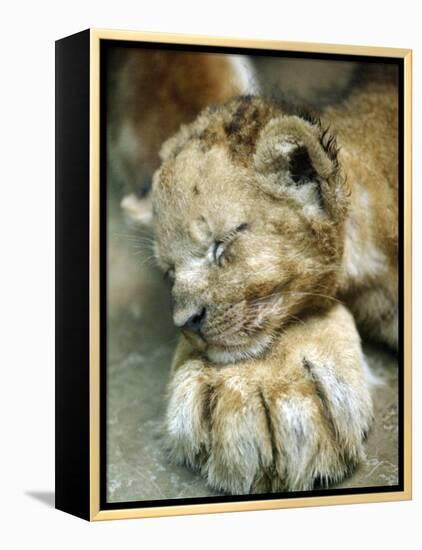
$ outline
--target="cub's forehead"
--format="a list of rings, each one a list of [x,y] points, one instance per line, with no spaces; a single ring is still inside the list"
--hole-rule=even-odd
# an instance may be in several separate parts
[[[154,223],[157,237],[170,239],[170,234],[174,237],[187,236],[198,241],[205,241],[214,235],[229,229],[237,222],[243,223],[244,219],[254,202],[254,187],[251,183],[251,175],[247,169],[233,163],[227,150],[223,147],[217,146],[207,151],[202,151],[199,143],[192,143],[177,155],[177,157],[164,163],[155,179],[153,187]]]
[[[194,140],[183,149],[177,156],[164,163],[154,186],[154,190],[159,198],[162,195],[173,195],[174,197],[185,198],[193,193],[207,192],[211,190],[215,193],[229,193],[233,188],[233,183],[239,180],[244,180],[248,175],[248,171],[232,161],[228,148],[221,145],[213,147],[207,150],[203,150],[199,140]]]

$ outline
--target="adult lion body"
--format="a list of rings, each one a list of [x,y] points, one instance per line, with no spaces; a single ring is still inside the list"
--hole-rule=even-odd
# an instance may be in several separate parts
[[[175,460],[200,470],[213,487],[233,493],[310,489],[318,482],[340,481],[363,457],[363,440],[372,420],[372,405],[368,377],[356,324],[368,337],[397,348],[397,158],[397,95],[394,79],[359,88],[343,105],[326,110],[320,122],[255,97],[243,96],[216,108],[207,109],[190,125],[184,127],[162,147],[162,165],[154,177],[152,194],[155,252],[159,264],[173,282],[174,322],[184,331],[173,364],[166,424],[170,453]]]

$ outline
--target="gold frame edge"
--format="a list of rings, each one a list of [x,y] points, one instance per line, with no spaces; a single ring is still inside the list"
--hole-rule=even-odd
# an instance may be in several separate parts
[[[99,171],[100,157],[100,91],[99,36],[94,30],[90,30],[90,135],[89,139],[90,155],[90,260],[90,306],[90,371],[89,375],[90,417],[90,480],[89,495],[90,521],[94,520],[100,511],[100,175]]]

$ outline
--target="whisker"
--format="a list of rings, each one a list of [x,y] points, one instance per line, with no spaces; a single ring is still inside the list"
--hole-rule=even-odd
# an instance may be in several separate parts
[[[293,291],[287,292],[289,294],[306,295],[318,297],[322,297],[333,301],[339,303],[343,303],[342,301],[332,296],[326,294],[309,292]]]

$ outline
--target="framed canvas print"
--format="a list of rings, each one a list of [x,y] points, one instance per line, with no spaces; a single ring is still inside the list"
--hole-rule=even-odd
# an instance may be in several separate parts
[[[411,499],[411,51],[399,49],[243,40],[103,30],[87,30],[56,42],[56,507],[89,520]]]

